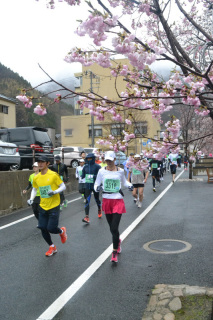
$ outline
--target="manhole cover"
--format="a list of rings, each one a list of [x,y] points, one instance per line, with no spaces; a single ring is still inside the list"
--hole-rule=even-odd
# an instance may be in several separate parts
[[[166,239],[162,239],[164,240],[157,240],[149,242],[145,244],[144,244],[143,248],[148,251],[155,253],[166,254],[170,254],[179,253],[187,251],[191,249],[191,244],[190,244],[187,242],[180,240]]]

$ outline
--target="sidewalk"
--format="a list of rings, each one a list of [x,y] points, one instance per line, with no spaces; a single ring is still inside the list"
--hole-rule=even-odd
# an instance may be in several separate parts
[[[213,252],[212,248],[213,238],[212,226],[213,220],[213,184],[207,183],[207,176],[203,176],[195,177],[191,180],[188,179],[188,171],[185,171],[169,190],[153,210],[155,218],[160,221],[158,227],[153,225],[155,236],[154,238],[159,240],[147,242],[144,248],[150,250],[154,255],[158,255],[158,262],[162,261],[162,256],[165,256],[165,273],[168,273],[172,267],[167,265],[174,259],[178,260],[179,269],[176,273],[169,277],[165,276],[164,280],[170,278],[170,283],[156,283],[153,288],[151,296],[146,309],[141,320],[175,320],[175,316],[173,312],[180,310],[182,306],[180,297],[191,295],[206,295],[213,298],[213,277],[212,264],[213,260],[212,256]],[[162,240],[162,234],[165,236],[166,241]],[[177,177],[181,171],[177,171]],[[186,247],[183,242],[186,242]],[[185,251],[180,250],[185,249]]]

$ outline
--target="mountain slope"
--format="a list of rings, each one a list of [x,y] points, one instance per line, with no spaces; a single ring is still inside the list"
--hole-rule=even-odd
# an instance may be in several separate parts
[[[30,109],[25,108],[23,104],[17,100],[16,115],[17,122],[16,125],[17,127],[24,126],[35,126],[55,128],[57,133],[61,133],[61,116],[73,114],[73,107],[71,104],[67,104],[61,101],[58,103],[56,103],[47,109],[47,115],[43,116],[39,116],[33,113],[33,107]],[[26,81],[23,77],[19,76],[19,74],[14,72],[0,63],[0,92],[1,94],[11,98],[16,98],[16,96],[21,94],[21,89],[26,88],[31,88],[30,83]],[[52,98],[47,97],[41,100],[44,104],[49,104],[53,102]],[[43,94],[36,90],[35,90],[29,93],[30,96],[38,96]],[[33,106],[36,107],[36,102],[33,101]]]

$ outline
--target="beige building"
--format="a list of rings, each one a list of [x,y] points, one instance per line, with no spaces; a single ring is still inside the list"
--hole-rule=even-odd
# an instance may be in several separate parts
[[[0,128],[15,128],[16,126],[16,100],[5,96],[0,94]]]
[[[129,144],[128,153],[133,152],[139,153],[142,149],[147,148],[147,142],[148,138],[156,138],[159,134],[160,130],[160,126],[158,122],[152,118],[150,111],[145,111],[129,109],[121,112],[123,119],[130,119],[134,124],[128,127],[125,122],[121,123],[114,123],[107,114],[104,121],[99,121],[94,117],[89,114],[89,109],[79,110],[77,103],[78,97],[77,95],[75,106],[75,115],[71,116],[65,116],[61,117],[61,138],[62,146],[74,146],[89,147],[93,146],[99,148],[99,145],[95,142],[102,138],[106,138],[111,134],[116,138],[120,139],[123,130],[133,132],[135,133],[137,138]],[[103,97],[107,96],[111,100],[118,101],[118,93],[125,90],[126,83],[123,79],[123,77],[116,78],[111,76],[110,69],[106,68],[103,68],[96,64],[88,67],[83,67],[82,73],[75,73],[76,80],[75,91],[78,92],[88,92],[92,91]],[[113,60],[113,65],[115,66],[120,63],[123,65],[128,63],[127,59]]]

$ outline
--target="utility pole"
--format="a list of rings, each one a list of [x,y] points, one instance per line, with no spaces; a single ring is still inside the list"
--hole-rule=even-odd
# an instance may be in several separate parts
[[[91,141],[92,139],[91,143],[92,141],[91,145],[92,143],[92,148],[94,148],[94,143],[95,145],[94,140],[94,115],[91,114]],[[93,78],[93,74],[91,70],[90,72],[90,91],[93,92],[93,84],[92,80]],[[95,75],[94,76],[95,78]]]
[[[85,72],[86,77],[89,73],[90,81],[90,91],[92,94],[93,90],[93,79],[96,78],[100,78],[98,77],[90,70],[89,70]],[[94,115],[91,115],[91,146],[94,148],[95,143],[94,138],[95,137],[94,132]]]

